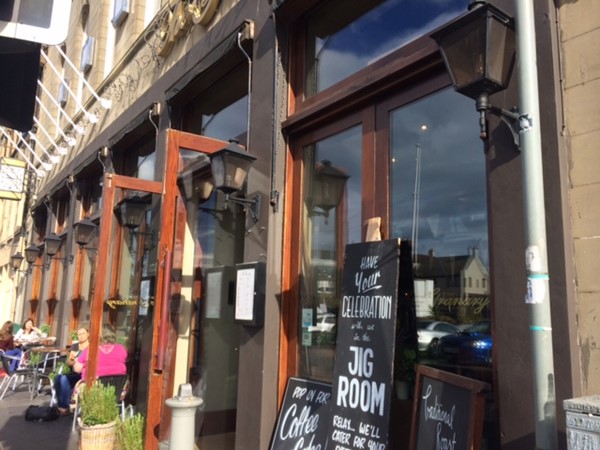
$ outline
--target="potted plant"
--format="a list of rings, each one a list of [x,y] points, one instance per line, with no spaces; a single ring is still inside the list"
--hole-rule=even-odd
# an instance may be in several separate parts
[[[144,428],[145,421],[143,416],[139,413],[135,414],[136,415],[126,417],[123,421],[118,422],[117,427],[117,441],[119,450],[143,450]]]
[[[106,386],[100,383],[94,383],[93,385],[83,388],[80,394],[80,448],[83,450],[89,449],[98,450],[114,450],[116,442],[116,425],[119,414],[114,386]]]
[[[42,335],[42,337],[48,337],[51,332],[51,325],[48,324],[44,324],[40,326],[40,331]]]

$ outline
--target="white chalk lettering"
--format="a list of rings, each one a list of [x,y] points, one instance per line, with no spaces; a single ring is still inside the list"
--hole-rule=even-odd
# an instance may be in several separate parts
[[[349,378],[341,375],[338,379],[337,397],[336,402],[338,406],[354,408],[359,408],[363,411],[382,416],[384,415],[385,387],[384,383],[378,383],[368,380],[361,381],[356,378]]]

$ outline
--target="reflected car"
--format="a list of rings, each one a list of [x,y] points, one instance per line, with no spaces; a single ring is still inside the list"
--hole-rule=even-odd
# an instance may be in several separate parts
[[[442,337],[452,334],[456,334],[460,332],[459,328],[452,324],[443,321],[427,320],[417,320],[418,347],[419,351],[427,352],[425,351],[434,352]]]
[[[336,322],[336,315],[331,313],[324,314],[318,314],[317,319],[316,325],[307,327],[309,332],[330,332],[334,329]]]
[[[492,347],[491,324],[489,321],[481,321],[473,324],[456,334],[445,336],[440,339],[435,353],[449,362],[461,365],[468,365],[491,366],[492,358]]]

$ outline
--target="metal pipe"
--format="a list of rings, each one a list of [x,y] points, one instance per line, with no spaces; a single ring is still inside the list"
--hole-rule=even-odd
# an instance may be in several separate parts
[[[242,32],[240,30],[237,35],[237,43],[238,47],[242,53],[246,57],[248,64],[248,77],[247,90],[248,94],[247,107],[247,126],[246,130],[247,134],[246,139],[246,152],[250,152],[250,146],[249,148],[250,140],[251,104],[252,92],[252,59],[244,49],[241,43]]]
[[[536,449],[557,449],[555,393],[554,388],[554,370],[547,248],[541,141],[535,26],[533,0],[514,0],[516,12],[516,38],[517,54],[519,59],[518,68],[519,107],[521,112],[519,119],[519,132],[522,149],[522,159],[526,249],[527,294],[526,299],[530,314],[530,330],[532,345],[532,359],[534,398],[534,410]]]

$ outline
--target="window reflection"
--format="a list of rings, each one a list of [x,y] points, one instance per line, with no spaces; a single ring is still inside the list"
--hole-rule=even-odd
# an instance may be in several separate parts
[[[464,0],[393,0],[370,2],[356,2],[351,5],[346,0],[336,0],[325,3],[308,17],[306,91],[307,96],[320,92],[370,64],[385,55],[434,29],[453,18],[465,12],[466,5]]]
[[[413,264],[415,279],[415,298],[419,327],[420,348],[424,362],[440,366],[446,370],[465,371],[475,366],[490,367],[492,341],[490,333],[489,266],[485,166],[481,144],[475,132],[467,133],[477,119],[471,101],[448,89],[395,111],[390,114],[391,187],[392,203],[392,236],[410,237],[413,242]]]
[[[309,246],[303,253],[303,277],[301,323],[301,373],[308,377],[331,381],[336,338],[336,325],[341,278],[341,270],[345,244],[359,242],[361,237],[361,204],[362,128],[357,126],[306,147],[304,151],[306,174],[304,190],[307,194],[305,204],[304,240]]]

